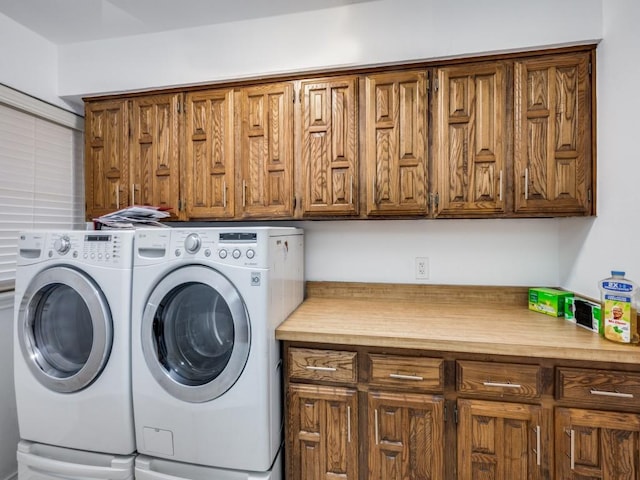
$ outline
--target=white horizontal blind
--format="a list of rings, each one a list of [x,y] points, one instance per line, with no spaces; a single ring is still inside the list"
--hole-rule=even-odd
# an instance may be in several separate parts
[[[74,127],[57,122],[54,114],[53,120],[43,119],[40,111],[33,112],[15,109],[15,101],[20,95],[11,90],[11,102],[2,102],[2,91],[0,88],[0,291],[13,289],[15,277],[18,231],[33,229],[71,229],[84,227],[83,218],[84,203],[82,154],[83,150],[83,133]],[[34,99],[28,96],[25,105],[33,105]],[[45,109],[55,108],[43,103]]]

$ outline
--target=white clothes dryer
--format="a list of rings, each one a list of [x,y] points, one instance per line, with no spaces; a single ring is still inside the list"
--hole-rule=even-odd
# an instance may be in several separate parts
[[[136,231],[132,296],[132,364],[135,429],[139,453],[186,463],[243,471],[264,472],[270,470],[283,440],[281,360],[279,344],[275,337],[275,329],[303,300],[303,231],[295,228],[258,227],[194,228],[149,229]]]
[[[21,233],[19,238],[15,290],[14,359],[15,387],[20,438],[34,442],[88,451],[124,455],[135,453],[130,366],[130,319],[133,243],[133,231],[115,231],[33,231]]]

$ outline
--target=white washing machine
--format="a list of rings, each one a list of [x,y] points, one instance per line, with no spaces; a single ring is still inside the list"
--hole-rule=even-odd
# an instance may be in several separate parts
[[[282,424],[281,357],[274,329],[303,301],[303,233],[301,229],[262,227],[195,228],[136,230],[132,298],[132,365],[135,426],[138,452],[156,458],[246,472],[267,472],[271,469],[283,440]]]
[[[133,243],[133,231],[115,231],[92,231],[22,232],[19,239],[15,291],[14,358],[15,389],[20,436],[23,440],[86,451],[125,455],[135,452],[130,366],[130,319]]]

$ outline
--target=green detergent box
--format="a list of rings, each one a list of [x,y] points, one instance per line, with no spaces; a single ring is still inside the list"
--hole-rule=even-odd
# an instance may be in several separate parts
[[[568,298],[573,297],[573,293],[552,288],[537,287],[539,288],[529,288],[529,309],[538,312],[557,317],[563,317],[565,312],[565,299]]]

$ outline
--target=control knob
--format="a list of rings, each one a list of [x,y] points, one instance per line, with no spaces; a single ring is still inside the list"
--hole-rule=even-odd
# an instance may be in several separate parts
[[[65,254],[70,250],[71,244],[70,238],[65,235],[58,238],[54,241],[54,249],[60,254]]]
[[[194,233],[190,233],[186,238],[184,243],[186,251],[190,253],[196,253],[200,249],[201,245],[201,240],[198,234]]]

